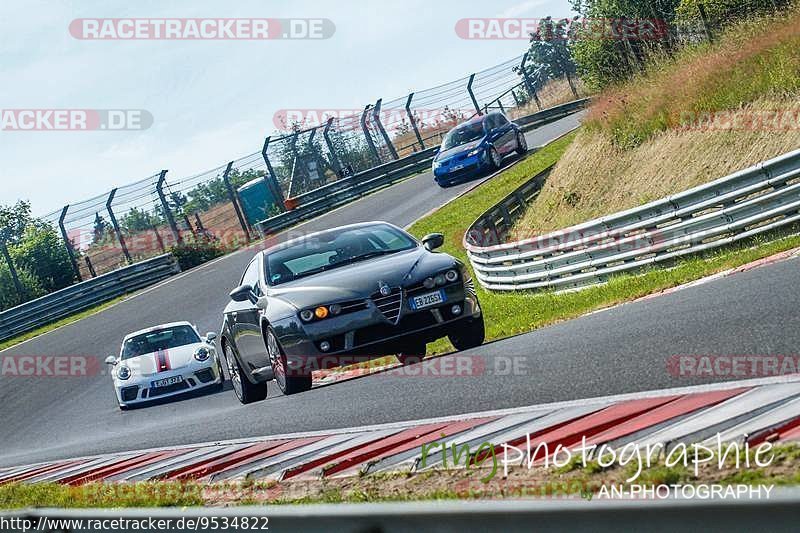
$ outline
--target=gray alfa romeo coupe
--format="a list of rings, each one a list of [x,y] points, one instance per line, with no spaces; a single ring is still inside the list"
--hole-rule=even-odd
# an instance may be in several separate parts
[[[444,243],[443,234],[429,234],[420,242],[400,228],[384,222],[370,222],[345,226],[312,234],[277,245],[257,254],[247,267],[224,312],[220,344],[236,395],[243,404],[266,399],[268,381],[274,379],[285,395],[311,389],[313,370],[336,367],[375,357],[395,354],[403,365],[418,362],[425,353],[427,343],[446,336],[459,351],[482,345],[484,338],[484,322],[472,279],[464,264],[448,254],[433,252]]]

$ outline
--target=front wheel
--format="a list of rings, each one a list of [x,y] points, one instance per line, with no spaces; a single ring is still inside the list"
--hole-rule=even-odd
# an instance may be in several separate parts
[[[290,376],[286,357],[272,328],[268,328],[266,334],[266,340],[267,350],[276,383],[284,395],[290,395],[306,391],[312,389],[312,377],[310,373]]]
[[[234,391],[241,404],[247,404],[263,400],[267,397],[268,391],[266,382],[262,383],[252,384],[243,373],[239,363],[229,346],[223,344],[223,352],[228,370],[230,380]]]
[[[498,170],[500,167],[502,162],[502,158],[494,147],[490,147],[488,152],[489,160],[489,165],[491,170],[494,171]]]
[[[482,345],[485,339],[485,328],[482,314],[481,317],[462,320],[448,336],[448,338],[455,348],[459,351],[470,349]]]
[[[526,138],[522,132],[517,132],[517,147],[516,151],[519,155],[523,155],[527,152],[528,148]]]

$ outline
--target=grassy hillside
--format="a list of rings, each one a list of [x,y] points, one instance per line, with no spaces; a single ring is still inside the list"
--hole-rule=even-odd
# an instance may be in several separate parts
[[[794,11],[786,18],[751,21],[732,28],[713,43],[686,50],[676,57],[656,59],[647,71],[631,81],[604,91],[589,111],[584,128],[562,158],[539,197],[515,228],[520,235],[538,234],[638,205],[720,177],[763,160],[800,147],[800,11]]]

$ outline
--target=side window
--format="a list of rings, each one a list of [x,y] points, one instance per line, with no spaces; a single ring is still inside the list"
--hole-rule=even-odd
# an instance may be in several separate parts
[[[505,126],[509,123],[507,119],[504,115],[500,114],[499,114],[495,116],[496,122],[496,127],[501,127]]]
[[[488,115],[484,122],[484,128],[487,133],[491,132],[492,130],[496,128],[496,124],[493,115]]]
[[[245,271],[240,283],[240,286],[245,284],[249,285],[254,288],[256,294],[260,294],[259,279],[259,274],[258,270],[259,264],[258,257],[250,263]]]

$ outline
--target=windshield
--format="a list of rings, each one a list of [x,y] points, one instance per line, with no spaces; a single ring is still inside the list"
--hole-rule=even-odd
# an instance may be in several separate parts
[[[189,326],[177,326],[171,328],[153,331],[132,337],[124,342],[121,358],[124,360],[143,355],[178,347],[201,342],[200,338],[194,329]]]
[[[479,122],[474,122],[463,124],[451,130],[446,136],[442,145],[442,150],[447,150],[482,138],[485,134],[483,127],[483,121]]]
[[[388,225],[377,225],[348,229],[329,233],[304,241],[299,244],[268,254],[266,262],[266,275],[270,285],[277,285],[371,258],[414,248],[417,243],[404,233]]]

